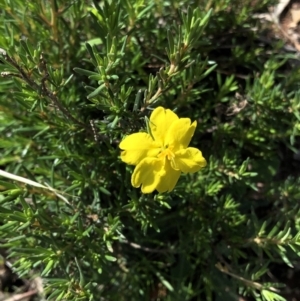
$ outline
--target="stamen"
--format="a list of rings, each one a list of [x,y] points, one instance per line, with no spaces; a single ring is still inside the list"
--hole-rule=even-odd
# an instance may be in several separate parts
[[[161,151],[158,155],[158,157],[167,157],[168,160],[173,161],[174,161],[175,155],[172,151],[172,148],[167,146],[165,147],[163,147]]]

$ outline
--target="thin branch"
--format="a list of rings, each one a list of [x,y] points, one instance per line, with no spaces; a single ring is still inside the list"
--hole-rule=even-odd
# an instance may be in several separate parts
[[[21,301],[28,298],[29,297],[34,295],[37,294],[37,290],[32,290],[24,293],[13,295],[13,296],[6,299],[3,300],[5,301]]]
[[[34,80],[31,79],[28,75],[23,69],[23,68],[19,66],[15,60],[8,55],[6,51],[2,50],[0,51],[6,61],[19,71],[21,78],[30,86],[35,90],[38,91],[42,90],[41,91],[41,95],[48,97],[59,109],[65,116],[75,123],[87,129],[87,126],[83,123],[72,116],[67,109],[66,110],[64,106],[63,107],[57,97],[54,93],[50,91],[46,88],[45,83],[50,74],[46,73],[41,82],[41,86],[37,84]],[[42,65],[43,65],[44,70],[46,64],[42,55],[42,53],[40,59]],[[88,130],[90,130],[89,127]]]
[[[145,247],[135,243],[131,242],[126,239],[127,240],[122,240],[122,242],[127,244],[131,246],[133,248],[142,250],[146,252],[155,253],[177,253],[177,251],[168,249],[156,249]]]
[[[230,267],[229,263],[228,265],[223,259],[224,266],[219,262],[214,266],[221,271],[221,272],[230,276],[242,282],[246,285],[258,290],[261,291],[265,289],[263,285],[257,282],[250,280],[247,279],[234,273],[229,271]],[[273,292],[279,292],[279,290],[273,287],[268,287],[267,290],[269,290]]]

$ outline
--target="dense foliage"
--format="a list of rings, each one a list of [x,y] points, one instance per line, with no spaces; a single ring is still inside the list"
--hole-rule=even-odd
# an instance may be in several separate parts
[[[270,1],[234,0],[190,1],[123,0],[87,1],[38,1],[2,0],[0,31],[1,62],[0,97],[0,239],[1,249],[20,277],[39,275],[44,279],[44,297],[50,300],[179,300],[237,300],[238,296],[251,296],[256,300],[284,300],[279,279],[272,276],[272,268],[279,264],[294,266],[300,252],[299,169],[297,153],[300,119],[299,72],[288,64],[291,55],[283,52],[278,42],[266,45],[260,38],[262,24],[253,14],[267,10]],[[174,110],[178,116],[196,120],[198,124],[191,145],[200,149],[209,164],[198,173],[182,175],[173,192],[144,194],[131,186],[130,179],[133,169],[120,160],[119,144],[125,135],[145,130],[151,111],[159,106]]]

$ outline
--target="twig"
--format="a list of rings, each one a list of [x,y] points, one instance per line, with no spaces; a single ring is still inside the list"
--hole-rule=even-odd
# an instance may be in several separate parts
[[[168,249],[154,249],[142,246],[138,244],[131,242],[126,239],[127,240],[123,240],[122,242],[127,244],[136,249],[138,249],[142,250],[146,252],[155,253],[177,253],[176,251]]]
[[[46,61],[44,59],[43,54],[41,54],[40,59],[40,63],[45,73],[45,74],[42,80],[41,79],[42,90],[42,94],[46,95],[59,109],[63,114],[64,114],[71,120],[75,123],[84,127],[85,128],[87,128],[87,126],[83,123],[79,121],[70,114],[68,110],[64,109],[66,108],[62,106],[55,94],[47,89],[45,83],[49,76],[49,74],[47,71],[46,65]],[[33,82],[35,89],[39,89],[39,87],[35,82],[31,80],[31,82]],[[26,81],[27,81],[28,77],[27,76],[23,79]],[[16,65],[20,68],[17,64]]]
[[[75,118],[63,107],[58,99],[54,93],[50,91],[46,88],[45,83],[47,79],[49,76],[48,72],[46,73],[41,82],[41,86],[38,85],[35,81],[31,79],[23,69],[23,68],[18,65],[16,61],[7,54],[7,52],[2,49],[0,49],[0,54],[2,54],[5,60],[15,68],[19,71],[20,75],[19,77],[20,77],[30,86],[37,91],[41,90],[41,94],[49,98],[59,109],[64,115],[75,123],[86,128],[88,127],[83,123]],[[45,69],[46,64],[42,55],[41,53],[40,61],[44,71],[46,72]],[[8,74],[3,74],[5,76],[10,74]],[[15,76],[16,75],[12,74],[11,75]]]
[[[265,288],[264,287],[263,285],[259,283],[245,278],[234,273],[230,271],[231,267],[230,266],[222,257],[222,256],[217,255],[217,256],[223,264],[223,266],[219,261],[216,265],[215,263],[215,267],[221,271],[221,272],[230,276],[233,278],[237,279],[247,285],[251,287],[260,291],[261,291]],[[268,287],[267,289],[273,292],[279,292],[279,290],[273,287]]]
[[[39,68],[44,72],[44,76],[41,80],[41,84],[39,85],[33,80],[28,75],[18,64],[14,59],[10,57],[4,49],[0,48],[0,55],[2,55],[6,61],[19,71],[19,74],[7,72],[2,72],[0,76],[13,76],[18,77],[22,79],[30,86],[36,91],[40,91],[41,95],[48,97],[52,101],[53,105],[59,109],[68,119],[72,121],[76,124],[82,127],[94,136],[95,136],[95,128],[92,127],[92,125],[88,126],[84,123],[78,120],[74,117],[72,115],[61,103],[54,92],[48,90],[46,86],[46,81],[48,80],[49,76],[46,65],[46,61],[41,53]],[[103,140],[108,141],[107,137],[101,134],[97,134],[99,138]]]
[[[14,296],[7,298],[9,299],[5,299],[2,301],[20,301],[24,299],[34,295],[37,294],[37,290],[32,290],[24,293],[13,295]]]

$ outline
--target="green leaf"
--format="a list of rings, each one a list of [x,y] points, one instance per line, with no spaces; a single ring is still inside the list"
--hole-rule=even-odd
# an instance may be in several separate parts
[[[105,255],[105,259],[108,261],[115,262],[117,259],[114,257],[110,255]]]

